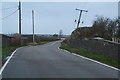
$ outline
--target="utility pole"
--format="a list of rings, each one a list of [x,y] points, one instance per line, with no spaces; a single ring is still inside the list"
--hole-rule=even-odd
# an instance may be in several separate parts
[[[59,38],[63,37],[62,36],[62,32],[63,33],[62,29],[60,29],[59,34]]]
[[[21,2],[19,0],[19,43],[21,46]]]
[[[87,12],[89,11],[85,10],[75,9],[81,12],[80,13],[78,20],[77,27],[78,29],[79,26],[82,13],[83,12]]]
[[[33,43],[35,43],[34,31],[34,10],[32,10],[32,17],[33,29]]]

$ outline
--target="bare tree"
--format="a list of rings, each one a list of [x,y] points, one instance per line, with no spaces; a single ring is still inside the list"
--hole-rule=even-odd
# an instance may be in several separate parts
[[[118,24],[117,20],[119,19],[115,18],[117,19],[113,19],[102,17],[97,16],[97,19],[93,22],[93,26],[91,27],[93,27],[93,31],[95,35],[96,36],[103,37],[103,38],[111,40],[113,36],[114,37],[117,36],[119,28],[118,30]]]

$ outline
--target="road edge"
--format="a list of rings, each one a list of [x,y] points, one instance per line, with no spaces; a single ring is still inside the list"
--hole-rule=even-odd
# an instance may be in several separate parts
[[[58,47],[59,50],[62,50],[68,53],[70,53],[73,55],[80,57],[84,59],[86,59],[93,62],[103,65],[110,68],[115,70],[120,71],[120,69],[117,68],[109,65],[95,60],[90,58],[85,57],[75,53],[71,53],[71,52],[63,49],[60,49],[60,47]]]
[[[16,49],[15,49],[7,60],[4,64],[0,70],[0,78],[1,76],[0,80],[2,77],[2,73],[5,68],[13,56],[19,48],[18,48]]]

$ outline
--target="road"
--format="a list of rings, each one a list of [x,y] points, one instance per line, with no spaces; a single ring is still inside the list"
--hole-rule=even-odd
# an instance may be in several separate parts
[[[86,59],[84,59],[80,57],[74,55],[65,51],[58,49],[59,46],[61,41],[57,41],[55,42],[51,42],[43,45],[33,46],[21,47],[23,48],[18,49],[9,62],[3,71],[3,75],[2,73],[3,78],[118,78],[118,71],[100,64],[96,63]]]

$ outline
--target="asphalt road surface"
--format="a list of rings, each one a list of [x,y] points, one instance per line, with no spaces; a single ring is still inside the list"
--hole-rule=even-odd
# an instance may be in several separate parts
[[[55,42],[51,42],[43,45],[35,46],[29,46],[18,49],[7,65],[3,71],[3,75],[2,73],[3,78],[118,78],[118,71],[100,64],[82,58],[74,55],[65,51],[58,49],[59,46],[61,41],[57,41]]]

